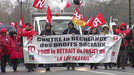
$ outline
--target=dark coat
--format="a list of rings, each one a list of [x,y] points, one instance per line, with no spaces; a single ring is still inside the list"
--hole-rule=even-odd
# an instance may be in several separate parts
[[[72,29],[68,28],[64,30],[62,34],[70,34],[75,33],[76,34],[80,34],[79,30],[77,30],[77,29],[73,27]]]
[[[134,37],[133,33],[133,29],[132,28],[129,32],[128,37],[127,35],[126,39],[132,40],[132,37]]]
[[[47,35],[56,35],[56,33],[52,30],[43,30],[42,32],[41,30],[40,36]]]

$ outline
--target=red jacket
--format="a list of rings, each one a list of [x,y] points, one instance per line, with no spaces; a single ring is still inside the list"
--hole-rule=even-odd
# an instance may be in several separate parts
[[[127,26],[123,24],[121,24],[119,28],[120,28],[120,29],[116,29],[116,32],[117,34],[122,33],[123,36],[128,36],[129,32],[129,30],[125,29],[127,30],[121,30],[122,25],[123,27],[124,25],[126,29]],[[128,46],[128,41],[126,39],[125,44],[127,48]],[[121,46],[124,46],[122,41]]]
[[[8,36],[7,35],[5,36],[0,35],[0,46],[1,44],[0,49],[0,56],[1,54],[0,59],[1,57],[1,56],[5,55],[10,54],[10,58],[19,58],[15,56],[19,56],[18,55],[13,48],[15,47],[15,44],[13,40]]]
[[[23,29],[19,35],[21,36],[28,37],[33,37],[33,35],[37,34],[35,35],[39,34],[33,30],[35,29],[31,29],[30,31],[24,30]]]
[[[22,32],[18,34],[19,36],[28,37],[30,39],[32,39],[33,35],[37,35],[38,33],[33,30],[35,29],[30,29],[32,30],[28,31],[24,29],[19,32]],[[23,52],[20,53],[21,59],[23,56]]]
[[[23,52],[21,47],[19,45],[20,39],[21,38],[17,35],[13,36],[10,36],[14,42],[16,47],[14,47],[14,50],[18,53],[19,57],[23,58]]]

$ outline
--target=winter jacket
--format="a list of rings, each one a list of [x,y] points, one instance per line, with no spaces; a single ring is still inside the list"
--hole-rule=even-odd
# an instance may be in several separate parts
[[[134,46],[134,29],[131,29],[129,32],[128,36],[125,37],[125,39],[127,39],[129,43],[129,46]]]
[[[72,29],[68,28],[64,30],[62,34],[70,34],[75,33],[76,34],[80,34],[79,30],[77,30],[77,29],[73,27]]]
[[[103,35],[109,34],[109,31],[104,31],[102,32],[99,33]]]
[[[10,36],[14,42],[16,46],[15,48],[14,46],[14,50],[18,53],[19,57],[23,58],[23,53],[22,49],[19,44],[20,40],[20,37],[17,35],[13,36]]]
[[[0,48],[1,46],[2,56],[8,54],[9,54],[8,48],[5,46],[3,45],[7,45],[13,48],[14,46],[15,48],[15,43],[14,42],[9,36],[5,36],[5,37],[1,35],[0,36],[0,46],[1,44]]]
[[[124,26],[126,27],[124,28],[128,27],[126,25],[122,24],[121,24],[119,28],[121,29],[117,29],[116,28],[116,32],[117,34],[122,33],[123,35],[123,36],[127,37],[129,33],[129,30],[125,29],[125,30],[122,30],[121,27]],[[125,40],[125,43],[122,42],[121,45],[121,46],[125,46],[123,45],[125,44],[126,47],[128,47],[128,42],[129,41]]]
[[[6,55],[8,55],[9,54],[11,59],[18,58],[18,53],[16,53],[15,49],[14,51],[15,44],[13,40],[8,36],[7,35],[5,36],[0,35],[0,54],[1,52],[0,56],[1,55],[0,57],[1,59],[1,56]]]
[[[35,34],[37,35],[38,33],[34,31],[34,29],[29,30],[23,29],[25,30],[22,30],[20,34],[17,35],[27,37],[33,37],[34,33]]]
[[[33,30],[35,29],[28,30],[24,29],[19,32],[22,32],[17,34],[20,36],[21,36],[20,40],[21,38],[20,45],[22,48],[23,46],[23,38],[22,37],[27,37],[32,39],[33,35],[37,35],[38,33]]]
[[[134,29],[131,29],[129,32],[128,36],[126,37],[127,39],[132,40],[132,39],[134,36]]]
[[[47,35],[56,35],[56,33],[52,30],[43,30],[42,32],[41,30],[40,36]]]

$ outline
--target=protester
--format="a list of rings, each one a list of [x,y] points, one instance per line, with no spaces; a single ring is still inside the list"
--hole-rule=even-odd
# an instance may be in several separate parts
[[[115,23],[112,27],[113,33],[113,35],[116,35],[117,33],[116,34],[117,26]],[[118,63],[112,63],[112,65],[114,68],[117,64]]]
[[[52,28],[52,25],[50,23],[46,23],[45,30],[41,31],[40,36],[44,36],[43,37],[50,35],[56,35],[55,31],[54,31],[50,28]],[[46,71],[50,71],[50,64],[45,64]]]
[[[25,29],[24,29],[19,32],[22,32],[18,34],[19,36],[26,37],[29,39],[27,40],[31,40],[33,36],[33,35],[37,35],[37,32],[35,32],[32,25],[30,24],[32,23],[28,23],[24,24],[26,25]],[[30,64],[26,63],[26,67],[28,72],[34,71],[35,65],[36,64]]]
[[[129,43],[129,47],[128,52],[129,62],[130,62],[132,67],[134,67],[134,27],[129,31],[129,35],[126,37],[124,37],[128,40],[130,40]]]
[[[106,24],[105,24],[102,26],[103,32],[99,33],[104,35],[109,34],[109,26]]]
[[[105,35],[109,34],[109,26],[106,24],[105,24],[102,26],[103,32],[99,34]],[[111,63],[104,63],[104,66],[107,71],[107,66],[109,66],[110,70],[112,68]]]
[[[24,63],[22,62],[21,61],[23,59],[23,55],[22,46],[21,48],[19,44],[20,42],[20,36],[18,36],[17,32],[13,29],[12,28],[9,32],[9,34],[12,39],[15,43],[16,48],[15,46],[14,49],[18,54],[19,55],[19,59],[15,59],[19,62]],[[13,61],[13,60],[12,59],[12,61]],[[18,64],[19,64],[19,63],[18,62]],[[20,60],[20,61],[19,61],[19,60]]]
[[[1,60],[1,72],[5,73],[6,72],[5,67],[6,69],[6,63],[8,59],[12,59],[13,61],[12,62],[13,66],[13,70],[16,71],[17,71],[17,59],[19,58],[17,53],[14,49],[15,45],[14,41],[7,35],[7,30],[4,28],[1,29],[0,40],[0,52],[1,58],[0,56]]]
[[[73,22],[71,20],[68,24],[68,28],[64,30],[62,34],[80,34],[79,30],[75,28]]]
[[[118,34],[116,32],[117,26],[115,25],[112,26],[113,34]]]
[[[94,35],[99,34],[97,27],[93,27],[89,33],[88,35],[91,35],[89,34]],[[92,68],[97,69],[98,69],[97,65],[99,64],[96,63],[90,63],[91,67],[90,65],[90,69],[94,69]]]
[[[56,35],[55,31],[54,31],[51,29],[52,27],[50,23],[46,23],[45,30],[41,31],[40,35],[42,36],[49,35]]]
[[[118,60],[117,64],[118,68],[122,67],[120,68],[125,69],[126,64],[127,60],[126,62],[127,58],[127,52],[128,46],[128,42],[125,38],[127,35],[128,37],[129,31],[128,29],[127,31],[127,24],[125,23],[121,23],[119,28],[120,29],[116,30],[116,33],[122,37],[122,41],[121,46],[119,52]]]
[[[72,35],[76,34],[80,34],[79,30],[77,30],[74,26],[73,22],[71,20],[68,24],[68,28],[64,30],[62,34],[72,34]],[[72,67],[72,70],[75,70],[75,63],[67,63],[66,66],[67,66],[67,70],[70,70],[70,67]]]

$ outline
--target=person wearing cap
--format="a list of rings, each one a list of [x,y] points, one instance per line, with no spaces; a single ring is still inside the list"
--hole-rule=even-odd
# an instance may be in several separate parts
[[[103,32],[99,34],[105,35],[109,34],[109,26],[106,24],[105,24],[102,26]],[[107,70],[107,66],[109,66],[110,70],[112,67],[110,62],[108,63],[104,63],[105,70]]]
[[[38,33],[34,31],[33,26],[32,27],[31,23],[26,23],[25,25],[27,26],[22,30],[20,31],[22,32],[17,34],[20,36],[21,36],[21,46],[23,46],[23,42],[22,37],[27,37],[29,41],[30,40],[31,40],[33,36],[38,34]],[[35,64],[32,64],[26,63],[26,67],[28,72],[34,71],[35,69]]]
[[[46,23],[45,29],[42,31],[41,30],[40,36],[44,36],[43,37],[51,35],[56,35],[55,31],[52,30],[52,25],[50,23]],[[50,64],[45,64],[45,67],[46,71],[50,71]]]
[[[63,31],[62,34],[70,34],[74,35],[75,34],[80,34],[79,30],[74,27],[74,24],[71,20],[68,24],[68,28]],[[75,70],[75,63],[66,63],[67,69],[68,70],[70,70],[70,67],[72,67],[72,70]]]
[[[121,67],[122,69],[126,69],[125,68],[127,61],[127,54],[128,44],[128,40],[126,38],[128,35],[129,34],[129,30],[127,28],[127,24],[125,23],[121,23],[119,29],[117,30],[116,31],[117,34],[122,37],[122,40],[119,52],[119,54],[117,63],[117,67],[120,68]]]
[[[106,24],[105,24],[102,26],[103,32],[99,33],[104,35],[109,34],[109,26]]]
[[[15,52],[13,49],[15,47],[15,44],[14,41],[7,35],[7,30],[4,28],[1,29],[1,31],[0,31],[0,55],[2,56],[0,58],[1,58],[1,72],[4,73],[6,72],[6,69],[5,68],[6,68],[6,63],[8,59],[14,59],[14,58],[17,58],[15,56],[17,56]],[[14,65],[17,65],[15,63],[12,63],[13,64],[13,69],[15,71],[17,70],[17,67],[15,66]],[[14,53],[14,55],[11,54]],[[18,57],[17,57],[18,58]]]

